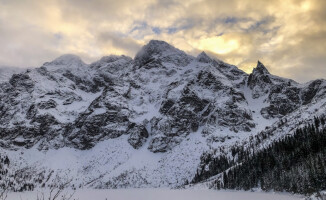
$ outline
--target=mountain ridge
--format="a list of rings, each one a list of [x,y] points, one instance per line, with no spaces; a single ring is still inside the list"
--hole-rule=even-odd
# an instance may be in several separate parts
[[[201,161],[201,155],[208,151],[215,151],[230,156],[230,149],[240,143],[245,143],[265,129],[271,128],[276,136],[286,132],[278,127],[280,120],[288,119],[282,127],[288,131],[299,124],[298,119],[307,121],[326,111],[326,80],[317,80],[303,84],[270,74],[264,65],[259,61],[251,74],[247,74],[233,65],[212,59],[203,52],[196,57],[191,56],[165,42],[153,40],[143,47],[134,59],[126,56],[108,56],[87,65],[80,58],[73,55],[64,55],[39,67],[19,74],[15,74],[7,81],[0,84],[0,143],[1,149],[12,161],[13,168],[17,169],[23,166],[29,171],[33,169],[50,178],[46,181],[36,185],[48,184],[55,180],[55,176],[73,178],[72,184],[82,187],[109,188],[134,187],[176,187],[192,180]],[[53,161],[59,162],[64,159],[68,166],[61,166]],[[35,176],[30,176],[29,182],[36,181]],[[66,174],[71,171],[78,179]]]

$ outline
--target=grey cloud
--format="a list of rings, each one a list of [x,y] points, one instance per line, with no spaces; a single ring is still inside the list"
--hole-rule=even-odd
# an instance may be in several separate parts
[[[100,46],[107,48],[107,45],[111,46],[111,47],[119,49],[124,51],[128,54],[126,55],[135,55],[137,51],[141,48],[142,45],[140,43],[133,39],[132,38],[123,36],[118,34],[119,33],[107,32],[103,32],[98,35],[97,39]]]
[[[141,1],[127,0],[116,1],[110,0],[56,0],[49,3],[35,0],[25,1],[12,0],[8,1],[0,0],[0,9],[6,11],[0,13],[0,42],[3,46],[0,50],[0,65],[37,66],[64,53],[71,53],[79,55],[85,60],[90,62],[106,54],[121,52],[132,57],[149,39],[158,39],[165,40],[175,46],[192,54],[196,54],[203,50],[218,58],[240,66],[249,71],[258,59],[263,61],[273,73],[300,81],[305,81],[315,78],[325,77],[326,49],[325,45],[326,39],[326,2],[317,0],[272,0],[268,1],[236,0],[191,0],[187,1],[175,0],[145,0]],[[225,41],[234,39],[238,47],[223,54],[218,54],[211,49],[199,49],[198,41],[219,36]],[[135,29],[138,23],[146,24],[146,26]],[[305,11],[301,6],[307,6]]]

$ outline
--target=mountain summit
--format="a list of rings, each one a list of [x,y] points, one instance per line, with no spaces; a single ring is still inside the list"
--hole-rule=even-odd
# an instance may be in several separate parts
[[[270,74],[266,67],[258,60],[256,68],[254,68],[252,73],[266,74]]]
[[[191,57],[187,55],[182,51],[163,41],[155,40],[151,40],[148,44],[141,48],[141,49],[136,55],[134,59],[136,64],[140,66],[146,66],[147,64],[154,63],[154,66],[162,61],[167,61],[176,66],[184,66],[188,64],[189,64]]]
[[[208,63],[212,62],[212,60],[204,51],[202,52],[198,55],[196,59],[200,62]]]

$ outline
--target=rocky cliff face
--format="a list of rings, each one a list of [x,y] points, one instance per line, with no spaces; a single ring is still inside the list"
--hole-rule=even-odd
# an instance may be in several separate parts
[[[273,123],[305,106],[312,107],[316,102],[325,101],[326,89],[326,80],[318,80],[302,84],[270,74],[264,65],[260,62],[250,75],[233,66],[211,58],[203,52],[196,57],[191,56],[163,41],[151,41],[138,52],[134,59],[124,56],[107,56],[89,65],[85,64],[77,56],[64,55],[38,68],[14,75],[6,82],[0,83],[0,144],[6,151],[30,149],[37,149],[43,153],[52,150],[59,151],[68,147],[78,150],[91,151],[106,141],[118,141],[128,146],[120,147],[121,160],[105,156],[106,162],[112,162],[115,168],[109,168],[105,171],[92,167],[92,162],[83,164],[76,173],[84,173],[88,166],[102,175],[91,175],[85,179],[89,181],[99,177],[90,185],[100,187],[112,187],[112,180],[123,179],[119,176],[127,170],[128,174],[139,175],[144,179],[140,185],[176,185],[191,177],[195,172],[201,153],[208,148],[219,148],[226,140],[231,144],[255,134]],[[136,152],[142,151],[161,157],[148,160],[157,164],[149,169],[144,165],[136,170],[129,161],[133,159],[132,149]],[[170,165],[170,160],[180,158],[189,163],[185,168],[175,160],[177,169],[172,170],[175,174],[185,170],[185,175],[179,176],[173,175],[167,180],[162,179]],[[155,172],[156,179],[146,179],[150,172]],[[186,155],[187,148],[193,148],[192,155]],[[122,171],[112,173],[120,166]],[[130,179],[130,185],[137,180]],[[122,185],[129,185],[123,181]]]

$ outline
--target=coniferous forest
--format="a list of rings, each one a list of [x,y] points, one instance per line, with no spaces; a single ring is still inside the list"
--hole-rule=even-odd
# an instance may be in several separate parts
[[[241,189],[248,190],[254,188],[260,188],[266,191],[271,190],[292,192],[294,193],[309,194],[326,189],[326,138],[325,117],[314,118],[314,122],[307,125],[305,127],[296,129],[294,134],[288,135],[278,141],[272,142],[268,147],[253,153],[249,150],[239,149],[236,154],[239,157],[238,162],[230,161],[224,156],[213,158],[210,156],[205,156],[205,162],[210,164],[208,170],[202,170],[198,172],[192,182],[195,183],[206,179],[211,176],[220,174],[220,178],[217,178],[213,183],[212,187],[216,189]]]

